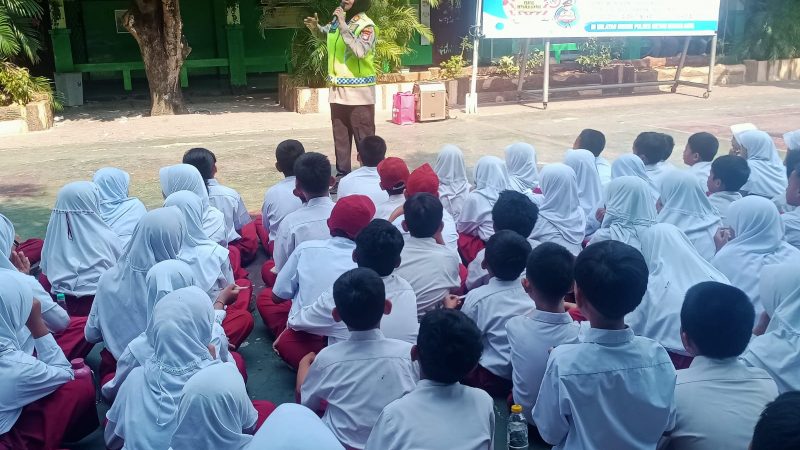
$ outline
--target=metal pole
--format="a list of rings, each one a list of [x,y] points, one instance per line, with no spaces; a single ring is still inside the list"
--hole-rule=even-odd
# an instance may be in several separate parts
[[[544,67],[543,90],[543,108],[547,109],[549,98],[549,89],[550,67],[550,49],[551,43],[549,38],[545,39],[544,58]]]
[[[523,85],[525,80],[526,68],[529,51],[530,42],[530,38],[526,38],[524,42],[522,57],[520,59],[520,68],[518,80],[517,93],[517,99],[520,100],[521,98],[521,93],[523,89]]]
[[[673,85],[671,89],[671,93],[675,93],[680,82],[680,76],[684,66],[691,38],[687,36],[684,45],[678,67],[677,67]]]
[[[479,43],[481,35],[482,17],[482,0],[476,0],[476,13],[475,24],[472,29],[473,37],[472,75],[471,73],[470,93],[468,94],[465,102],[467,114],[477,114],[477,80],[478,72],[479,48]]]
[[[717,40],[718,38],[716,32],[712,38],[711,47],[711,51],[709,63],[709,69],[708,82],[706,91],[703,95],[704,98],[709,98],[710,94],[712,90],[714,79],[714,70],[716,62],[716,58]]]

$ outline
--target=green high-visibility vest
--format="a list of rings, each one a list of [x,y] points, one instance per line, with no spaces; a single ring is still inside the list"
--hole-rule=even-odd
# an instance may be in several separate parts
[[[355,87],[376,85],[376,72],[374,66],[374,49],[369,51],[363,58],[357,58],[343,40],[338,26],[331,29],[327,36],[328,66],[329,82],[335,86],[348,86]],[[351,28],[355,25],[353,32],[356,39],[360,39],[360,34],[364,28],[371,26],[375,29],[374,22],[363,13],[357,15],[350,20],[349,24]]]

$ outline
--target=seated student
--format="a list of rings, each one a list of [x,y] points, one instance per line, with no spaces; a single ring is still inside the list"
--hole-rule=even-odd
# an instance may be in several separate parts
[[[402,223],[403,229],[409,232],[402,249],[400,266],[396,269],[395,274],[409,283],[414,290],[417,300],[418,318],[433,309],[452,291],[459,290],[461,283],[459,272],[460,259],[456,252],[437,242],[434,237],[443,229],[443,208],[441,202],[434,196],[428,193],[412,195],[404,204],[404,219]]]
[[[297,386],[302,404],[317,412],[325,409],[322,419],[341,443],[350,448],[363,449],[380,413],[385,406],[414,389],[419,377],[411,358],[411,343],[386,338],[379,329],[382,316],[391,312],[391,303],[386,300],[384,284],[379,275],[370,269],[356,268],[344,273],[333,285],[333,294],[335,303],[334,316],[346,324],[351,334],[348,340],[323,348],[318,355],[311,353],[302,360],[297,376]]]
[[[647,289],[648,269],[642,255],[635,248],[617,241],[604,241],[587,247],[575,260],[575,296],[578,306],[592,327],[582,329],[577,344],[562,344],[551,351],[546,370],[533,413],[533,419],[542,438],[557,449],[576,448],[621,449],[654,449],[663,434],[675,428],[675,413],[674,395],[676,374],[668,355],[661,345],[650,339],[636,336],[624,323],[624,317],[638,306]]]
[[[800,425],[800,392],[786,392],[767,405],[761,414],[755,428],[749,450],[794,450],[800,447],[800,434],[796,433]]]
[[[659,448],[674,450],[709,450],[747,448],[759,414],[778,394],[776,384],[764,370],[746,367],[737,357],[745,350],[751,337],[754,310],[746,295],[738,288],[715,282],[702,282],[689,289],[681,310],[681,338],[686,349],[695,358],[690,367],[677,372],[675,395],[677,414],[675,430],[663,438]]]
[[[612,178],[612,166],[604,157],[600,156],[604,149],[606,144],[606,139],[603,133],[597,130],[591,129],[583,129],[573,144],[573,149],[584,149],[589,151],[594,155],[596,167],[601,183],[604,187]]]
[[[649,272],[649,279],[646,293],[638,307],[625,317],[626,324],[638,335],[658,341],[668,352],[676,369],[685,369],[691,362],[691,356],[685,350],[680,337],[680,311],[687,291],[698,283],[712,281],[730,285],[728,278],[716,269],[698,253],[685,234],[673,225],[661,223],[654,225],[640,235],[641,243],[641,252],[647,264]]]
[[[335,205],[327,222],[329,229],[329,239],[305,241],[296,248],[277,278],[270,301],[257,303],[258,309],[266,326],[274,333],[276,340],[273,347],[277,350],[289,316],[296,313],[302,308],[313,304],[324,292],[329,290],[337,278],[343,273],[355,267],[352,255],[357,246],[354,241],[363,228],[369,224],[376,210],[369,197],[361,195],[352,195],[339,200]],[[317,345],[317,351],[325,343],[320,336],[309,336]],[[300,355],[294,360],[283,356],[290,365],[296,366],[304,355]],[[306,335],[306,333],[291,333],[291,340],[297,340],[297,334]]]
[[[676,226],[686,235],[703,258],[710,261],[716,252],[714,241],[714,235],[722,225],[720,218],[708,199],[703,189],[696,182],[696,178],[688,172],[675,170],[668,173],[662,178],[661,193],[657,207],[658,211],[657,220],[661,223],[668,223]]]
[[[357,159],[361,167],[349,173],[340,179],[336,198],[340,199],[352,195],[367,195],[376,206],[388,200],[388,194],[380,187],[380,178],[377,168],[378,164],[385,159],[387,147],[386,142],[380,136],[366,136],[357,147]]]
[[[732,154],[746,158],[750,171],[750,176],[741,190],[750,195],[759,195],[770,199],[784,192],[787,184],[785,168],[778,154],[778,150],[769,134],[760,130],[749,130],[734,134]]]
[[[380,187],[388,194],[388,199],[382,203],[376,205],[376,214],[374,218],[388,220],[396,210],[402,206],[406,198],[404,194],[406,188],[406,184],[410,174],[407,166],[404,160],[394,157],[390,157],[385,159],[378,164],[377,169],[380,179]]]
[[[684,164],[688,166],[687,172],[695,176],[701,187],[705,189],[706,185],[711,169],[711,165],[719,149],[719,141],[715,136],[707,132],[698,132],[689,137],[682,156]]]
[[[153,322],[148,336],[155,353],[140,367],[134,368],[122,386],[111,408],[106,415],[107,421],[104,433],[105,446],[110,450],[127,449],[165,449],[169,447],[171,437],[177,425],[177,413],[184,386],[193,375],[205,368],[215,364],[223,364],[214,359],[209,348],[212,336],[212,327],[214,316],[211,304],[208,299],[200,290],[193,288],[183,288],[168,294],[157,303],[153,312]]]
[[[640,157],[645,165],[647,173],[657,188],[660,190],[663,176],[667,173],[676,169],[668,160],[674,148],[674,141],[672,137],[664,133],[652,132],[643,132],[638,135],[633,144],[633,153]]]
[[[253,439],[252,435],[276,407],[270,402],[257,400],[251,401],[249,397],[244,383],[234,367],[229,364],[214,364],[199,371],[188,380],[184,386],[176,416],[176,425],[170,441],[170,450],[188,450],[211,449],[245,450]]]
[[[524,270],[531,247],[525,238],[510,230],[503,230],[494,234],[487,243],[484,265],[491,276],[489,283],[469,292],[464,299],[461,309],[468,317],[475,321],[481,332],[484,349],[479,365],[464,379],[464,384],[485,389],[491,396],[507,396],[512,386],[511,350],[506,331],[506,322],[512,318],[531,312],[532,306],[519,280],[520,275]],[[458,296],[450,296],[445,301],[445,307],[452,309],[462,304]]]
[[[781,216],[785,229],[785,237],[786,241],[800,250],[800,207],[800,190],[800,160],[790,169],[791,173],[785,194],[786,203],[790,206],[796,208],[791,211],[786,213]]]
[[[493,450],[494,446],[495,419],[493,399],[481,390],[461,385],[459,381],[475,368],[481,355],[482,345],[480,331],[470,319],[458,311],[438,310],[428,314],[422,319],[417,343],[412,349],[412,358],[420,364],[420,380],[415,389],[384,408],[370,434],[366,446],[367,450],[406,450],[425,449]]]
[[[784,159],[784,163],[786,170],[787,180],[791,181],[792,174],[798,164],[800,164],[800,151],[793,151],[787,151]],[[782,192],[771,199],[782,215],[796,210],[797,206],[789,204],[787,201],[786,193]]]
[[[460,148],[454,145],[448,144],[441,148],[437,157],[434,167],[435,172],[440,182],[439,189],[439,197],[445,210],[457,221],[463,208],[463,206],[472,187],[467,178],[466,166],[464,160],[463,153]]]
[[[141,218],[146,214],[147,210],[144,205],[139,199],[129,196],[130,175],[126,172],[116,168],[108,167],[98,170],[93,177],[93,182],[98,186],[100,197],[100,216],[107,225],[120,237],[120,248],[124,248],[130,239],[136,226]]]
[[[611,167],[611,177],[614,179],[624,176],[632,176],[640,178],[647,183],[653,196],[653,204],[655,204],[660,196],[660,192],[647,174],[644,164],[638,156],[631,154],[622,154],[613,163]]]
[[[723,155],[713,161],[707,181],[707,189],[710,194],[707,198],[711,204],[717,211],[724,226],[729,226],[728,215],[728,209],[733,202],[742,198],[742,194],[739,192],[743,185],[747,182],[750,172],[747,161],[743,158],[737,156],[727,155]]]
[[[277,407],[268,417],[254,436],[247,450],[345,450],[330,430],[313,411],[301,405],[290,403],[284,403]]]
[[[387,298],[392,304],[392,310],[381,322],[381,330],[386,337],[412,343],[416,342],[419,325],[417,317],[417,302],[413,289],[409,283],[393,273],[400,264],[404,241],[400,232],[390,222],[380,219],[374,219],[358,235],[355,240],[356,246],[352,254],[353,260],[361,267],[372,269],[381,276],[384,283]],[[345,324],[334,320],[332,313],[335,306],[332,294],[330,290],[321,295],[317,300],[289,316],[288,327],[293,330],[306,332],[325,337],[329,345],[349,339],[350,335]],[[279,344],[278,352],[283,355],[284,351]],[[285,334],[281,339],[281,344],[285,343]],[[310,350],[301,354],[298,359],[307,354]]]
[[[474,190],[469,193],[460,214],[456,227],[464,242],[459,244],[459,249],[467,245],[468,241],[477,239],[484,242],[488,240],[494,232],[491,220],[491,210],[500,193],[509,188],[509,175],[504,161],[494,156],[485,156],[480,158],[475,167],[474,177],[476,186]]]
[[[538,208],[526,195],[510,190],[501,193],[492,210],[492,220],[496,232],[504,230],[511,230],[524,237],[528,237],[528,241],[532,248],[539,246],[539,242],[529,237],[536,223],[538,216]],[[490,279],[489,272],[482,266],[486,255],[483,248],[469,265],[466,286],[469,290],[485,285]]]
[[[608,240],[619,241],[640,249],[640,234],[656,223],[656,205],[652,198],[650,186],[639,177],[631,176],[622,176],[612,180],[606,190],[604,216],[600,228],[592,237],[589,244],[593,244]]]
[[[69,362],[56,344],[42,318],[41,306],[26,282],[22,283],[5,270],[0,275],[0,380],[0,449],[53,449],[62,447],[62,441],[78,441],[93,432],[98,426],[94,386],[91,376],[80,376],[76,378]],[[36,357],[23,350],[18,337],[20,328],[26,328],[33,339]]]
[[[586,235],[590,236],[600,227],[600,223],[596,218],[596,210],[603,205],[603,193],[602,184],[596,166],[595,159],[592,153],[587,150],[578,149],[580,150],[568,150],[564,159],[564,164],[570,167],[575,171],[580,205],[584,212],[586,217]]]
[[[526,276],[522,281],[523,288],[535,305],[535,309],[524,315],[510,318],[506,324],[506,331],[511,351],[513,394],[514,403],[521,405],[525,416],[529,424],[533,425],[532,413],[545,371],[550,349],[562,344],[577,342],[579,326],[566,311],[563,298],[572,290],[574,257],[567,249],[555,243],[544,243],[533,249],[526,262]]]
[[[565,164],[555,163],[543,167],[541,174],[541,186],[542,194],[534,197],[539,209],[538,218],[530,238],[540,242],[555,242],[565,247],[574,254],[578,254],[581,250],[585,235],[587,222],[585,212],[581,207],[576,176],[574,170]]]
[[[44,288],[53,295],[64,294],[66,309],[70,316],[88,316],[90,311],[100,276],[107,270],[115,265],[122,251],[119,245],[119,238],[106,224],[100,216],[99,199],[99,191],[95,183],[79,181],[67,184],[59,191],[46,231],[41,263],[42,275],[40,279]]]
[[[525,194],[530,196],[539,185],[539,176],[536,158],[536,151],[532,145],[522,142],[518,142],[505,148],[505,160],[509,176],[509,189]]]
[[[304,203],[293,193],[296,187],[296,179],[294,171],[294,165],[296,160],[306,152],[301,142],[294,140],[285,140],[278,144],[275,151],[275,167],[285,178],[266,190],[262,207],[262,227],[268,234],[267,238],[261,237],[262,244],[269,254],[273,254],[273,247],[283,219],[289,214],[300,208]]]

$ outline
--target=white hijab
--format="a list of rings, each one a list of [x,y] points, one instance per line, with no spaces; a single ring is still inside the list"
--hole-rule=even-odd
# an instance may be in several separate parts
[[[783,134],[783,139],[785,143],[787,150],[793,151],[800,150],[800,129],[792,131]]]
[[[605,240],[616,240],[640,249],[639,234],[656,223],[656,209],[650,191],[649,185],[639,177],[627,176],[621,176],[611,181],[606,188],[606,212],[600,229],[595,234],[591,242],[595,243]]]
[[[736,236],[720,250],[710,262],[730,279],[731,284],[745,292],[753,303],[758,318],[763,308],[760,300],[759,283],[763,266],[783,263],[791,259],[797,259],[800,264],[800,251],[783,241],[784,231],[779,214],[774,204],[768,199],[757,196],[748,196],[732,203],[728,211],[728,221]]]
[[[149,212],[144,216],[134,231],[130,244],[116,266],[109,270],[101,277],[92,309],[92,315],[96,315],[106,346],[115,358],[119,358],[129,343],[146,329],[151,306],[148,302],[148,292],[146,282],[146,274],[158,262],[176,258],[186,237],[186,226],[177,208],[161,208]]]
[[[41,267],[52,286],[52,294],[61,293],[78,297],[94,295],[101,275],[114,265],[122,252],[117,235],[106,224],[99,215],[99,192],[95,183],[84,181],[68,183],[59,192],[48,225],[43,246]]]
[[[314,412],[302,405],[290,403],[284,403],[273,411],[255,435],[247,450],[344,450],[344,448],[335,436]]]
[[[177,424],[177,414],[183,388],[187,382],[195,373],[218,362],[212,358],[208,348],[211,339],[214,314],[205,292],[195,287],[188,287],[171,292],[157,303],[153,315],[153,323],[148,338],[154,349],[154,355],[146,361],[143,367],[134,368],[107,414],[109,425],[114,425],[114,434],[124,439],[126,448],[160,450],[167,449]]]
[[[461,149],[457,146],[448,144],[442,147],[438,155],[435,163],[434,170],[439,179],[439,197],[445,209],[457,220],[460,214],[467,196],[470,192],[471,186],[468,181],[466,167]]]
[[[243,430],[252,427],[257,422],[258,414],[249,398],[243,379],[233,364],[216,364],[201,370],[191,377],[184,387],[177,415],[177,425],[171,440],[171,450],[192,450],[209,449],[242,450],[252,441],[253,436],[244,434]]]
[[[769,327],[764,335],[755,337],[750,343],[747,350],[742,357],[748,364],[766,370],[775,381],[780,393],[800,390],[800,340],[800,278],[797,273],[798,261],[765,267],[762,273],[761,287],[762,297],[765,305],[770,304],[774,306]]]
[[[564,163],[575,171],[578,188],[579,199],[586,216],[586,236],[592,235],[600,226],[596,218],[596,211],[603,205],[603,186],[597,168],[595,156],[590,151],[582,149],[575,149],[566,151]]]
[[[496,201],[502,191],[509,189],[509,183],[508,185],[509,175],[505,163],[501,159],[494,156],[484,156],[478,160],[474,171],[474,175],[476,187],[473,193],[484,197],[493,205]]]
[[[585,237],[586,218],[584,211],[581,207],[578,191],[578,186],[574,170],[565,164],[556,163],[546,165],[541,171],[541,185],[542,195],[536,197],[539,204],[539,220],[544,219],[556,228],[564,240],[571,244],[580,245]]]
[[[714,235],[722,225],[721,220],[716,209],[712,206],[705,193],[698,183],[694,175],[685,171],[674,170],[668,173],[662,180],[660,200],[663,207],[657,217],[659,222],[672,224],[679,228],[689,239],[703,258],[710,261],[716,253]]]
[[[187,236],[180,251],[179,258],[190,266],[194,272],[196,285],[208,293],[209,297],[215,298],[218,290],[217,281],[224,277],[228,284],[233,283],[233,276],[230,269],[229,256],[229,251],[209,238],[203,229],[202,220],[202,208],[201,199],[190,191],[178,191],[168,196],[165,202],[165,206],[176,206],[183,214],[187,229]],[[223,271],[224,266],[228,269]]]
[[[177,164],[160,169],[159,175],[163,195],[165,199],[175,192],[182,191],[191,191],[201,199],[201,207],[202,227],[208,237],[219,244],[226,247],[229,241],[230,231],[226,229],[226,224],[224,214],[210,204],[207,186],[198,170],[194,166],[187,164]]]
[[[476,189],[470,193],[459,216],[456,229],[460,232],[475,235],[484,240],[488,240],[494,234],[491,211],[501,192],[508,189],[508,173],[504,162],[499,158],[492,156],[484,156],[478,162],[475,168],[475,177]]]
[[[785,169],[772,139],[766,132],[758,130],[750,130],[736,134],[735,139],[747,152],[747,161],[750,168],[750,175],[747,182],[741,189],[746,192],[770,198],[780,195],[784,193],[788,183]]]
[[[535,149],[532,145],[522,142],[518,142],[505,148],[505,157],[507,169],[510,176],[509,181],[509,187],[516,191],[530,195],[533,189],[539,186],[539,175],[537,166],[536,153]]]
[[[632,176],[639,177],[649,185],[653,198],[653,204],[657,201],[660,196],[660,192],[646,172],[645,166],[641,158],[633,154],[623,154],[614,161],[611,167],[612,179],[613,179],[623,176]]]
[[[670,351],[685,354],[680,335],[680,313],[686,292],[699,282],[712,281],[729,284],[729,280],[700,255],[684,233],[673,225],[659,222],[640,234],[641,250],[649,270],[649,277],[647,291],[640,305],[626,317],[626,322],[636,334],[656,340]]]
[[[107,167],[101,169],[94,173],[93,182],[99,187],[100,198],[99,211],[102,219],[120,238],[122,247],[124,247],[130,239],[135,227],[147,211],[143,203],[136,198],[129,196],[129,189],[130,177],[128,173],[116,168]]]

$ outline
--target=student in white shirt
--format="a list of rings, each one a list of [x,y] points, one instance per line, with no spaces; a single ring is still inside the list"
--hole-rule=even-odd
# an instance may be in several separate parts
[[[509,188],[509,175],[504,161],[494,156],[485,156],[480,158],[475,167],[475,178],[476,188],[468,195],[456,225],[459,233],[485,242],[494,232],[491,220],[491,210],[500,193]]]
[[[519,280],[520,274],[524,271],[531,248],[526,238],[510,230],[504,230],[494,234],[487,243],[484,265],[491,275],[489,283],[469,292],[464,299],[462,306],[460,298],[452,295],[445,301],[445,307],[451,309],[461,305],[462,312],[475,321],[481,332],[484,350],[480,363],[464,380],[465,384],[483,389],[493,396],[507,396],[512,388],[511,350],[506,330],[506,324],[511,318],[529,313],[532,309],[532,305]]]
[[[337,201],[327,222],[329,230],[329,238],[325,240],[313,240],[304,242],[297,247],[278,276],[272,292],[272,304],[290,303],[291,307],[284,315],[258,305],[265,323],[275,334],[276,338],[273,347],[292,367],[296,367],[300,360],[305,354],[294,351],[295,343],[298,339],[307,340],[318,351],[324,343],[323,337],[300,332],[290,332],[286,342],[281,345],[289,316],[296,314],[303,308],[311,305],[325,292],[330,290],[334,282],[340,275],[356,266],[352,256],[356,248],[355,239],[364,227],[368,226],[376,210],[369,197],[361,195],[352,195]]]
[[[676,374],[668,355],[661,345],[650,339],[636,336],[624,323],[624,317],[637,307],[646,291],[648,278],[647,266],[640,252],[629,245],[616,241],[604,241],[587,247],[577,258],[575,266],[575,296],[577,305],[592,327],[580,329],[579,344],[563,344],[552,350],[533,413],[533,418],[542,438],[557,450],[581,448],[653,450],[664,433],[675,427],[675,408],[674,395]]]
[[[750,172],[747,161],[743,158],[731,155],[723,155],[713,161],[707,181],[707,189],[710,194],[707,198],[711,204],[718,212],[723,226],[729,226],[728,215],[728,209],[733,202],[742,198],[742,194],[739,192],[743,185],[747,182]]]
[[[275,167],[277,171],[283,174],[284,178],[269,188],[265,193],[262,208],[262,227],[268,234],[267,240],[262,239],[262,243],[267,249],[270,255],[273,253],[273,247],[283,219],[289,214],[300,208],[303,204],[300,198],[293,193],[296,187],[296,179],[294,171],[294,165],[296,160],[306,152],[301,142],[295,140],[285,140],[278,144],[275,151]]]
[[[752,305],[745,294],[737,288],[716,282],[703,282],[691,288],[687,293],[681,312],[681,338],[687,351],[694,359],[689,368],[678,371],[675,393],[677,414],[675,430],[663,438],[658,448],[672,450],[709,450],[747,448],[759,414],[778,394],[776,384],[764,370],[748,367],[737,359],[750,342],[754,311]]]
[[[450,293],[460,289],[461,281],[459,275],[460,258],[457,253],[436,240],[435,236],[441,232],[443,225],[442,221],[443,209],[441,202],[429,192],[412,195],[404,204],[404,213],[403,228],[410,233],[405,239],[405,243],[401,255],[401,264],[394,273],[409,282],[416,293],[418,318],[433,309]]]
[[[368,136],[363,139],[358,147],[357,158],[361,167],[349,173],[340,179],[337,194],[338,199],[344,198],[350,195],[367,195],[375,205],[379,205],[388,200],[388,194],[381,188],[377,165],[384,160],[387,148],[386,142],[380,136]]]
[[[507,190],[501,193],[492,210],[492,216],[495,232],[506,230],[511,230],[524,237],[527,236],[529,244],[534,248],[541,243],[529,237],[536,223],[538,216],[538,208],[527,195],[511,190]],[[468,267],[468,274],[466,284],[467,289],[471,290],[487,284],[491,277],[484,267],[485,249],[481,249]]]
[[[570,167],[575,171],[576,179],[578,186],[578,193],[580,205],[584,212],[586,217],[586,236],[590,236],[600,227],[600,223],[596,218],[596,210],[601,207],[603,202],[603,191],[601,181],[596,166],[595,159],[592,153],[587,150],[579,149],[577,150],[567,150],[564,160],[564,164]]]
[[[576,343],[578,338],[579,326],[565,310],[564,298],[572,289],[574,281],[573,276],[574,256],[562,246],[554,243],[544,243],[533,249],[526,263],[526,276],[522,281],[523,288],[535,305],[535,309],[525,315],[511,318],[506,324],[506,330],[511,350],[513,393],[514,403],[521,405],[525,416],[529,423],[533,425],[532,413],[539,391],[551,349],[561,344]]]
[[[788,392],[781,395],[764,409],[756,425],[750,445],[750,450],[794,450],[800,447],[800,434],[796,432],[800,427],[800,417],[797,413],[800,409],[800,392]]]
[[[351,334],[348,340],[323,348],[318,355],[311,353],[304,358],[298,370],[297,384],[302,404],[315,411],[321,411],[323,399],[327,404],[322,419],[343,445],[350,448],[363,449],[380,413],[385,406],[414,389],[418,380],[418,374],[411,358],[412,344],[384,337],[379,328],[382,316],[391,311],[391,303],[386,299],[384,283],[378,274],[368,268],[357,268],[343,274],[333,285],[333,294],[335,303],[334,316],[346,324]]]
[[[480,390],[462,385],[459,381],[476,366],[481,355],[482,347],[480,332],[474,322],[458,311],[438,310],[430,313],[422,319],[417,343],[412,349],[412,358],[420,363],[420,379],[416,388],[401,398],[387,405],[380,414],[366,444],[366,450],[407,450],[432,449],[493,450],[495,425],[494,403],[490,396]]]
[[[538,242],[553,242],[558,243],[577,255],[581,250],[586,230],[586,215],[581,206],[576,176],[574,170],[565,164],[555,163],[544,167],[541,173],[541,186],[542,194],[534,196],[539,208],[539,214],[533,231],[530,237]]]
[[[400,256],[404,245],[403,235],[393,225],[384,219],[375,219],[358,234],[355,240],[356,246],[352,254],[353,260],[361,267],[372,269],[381,276],[384,283],[387,298],[392,304],[391,313],[385,316],[381,322],[381,330],[386,337],[401,340],[415,344],[419,327],[417,316],[416,295],[408,282],[393,273],[402,260]],[[332,310],[335,306],[331,290],[324,292],[314,303],[302,308],[289,316],[288,326],[291,330],[302,331],[325,337],[329,345],[349,338],[350,334],[345,324],[333,320]],[[278,353],[283,353],[278,345]],[[307,350],[302,356],[313,350]],[[285,338],[288,331],[280,339]]]
[[[786,241],[800,250],[800,161],[792,167],[785,195],[786,203],[791,206],[796,207],[795,209],[782,215],[782,219],[785,229],[785,237]]]
[[[443,204],[445,210],[449,213],[457,220],[460,216],[463,206],[472,187],[467,178],[467,172],[463,154],[460,148],[454,145],[447,144],[441,148],[436,160],[434,167],[435,172],[440,182],[439,191],[439,197]]]
[[[742,191],[751,194],[772,198],[784,192],[787,184],[785,169],[771,136],[762,130],[749,130],[734,134],[731,153],[732,154],[746,158],[751,172],[747,183],[742,187]]]
[[[661,181],[664,175],[669,172],[676,169],[668,160],[674,148],[674,141],[672,137],[664,133],[652,132],[643,132],[638,135],[633,144],[633,153],[640,157],[645,165],[647,173],[655,185],[657,189],[661,189]]]
[[[640,234],[649,227],[656,223],[656,206],[651,194],[650,186],[639,177],[631,176],[622,176],[612,180],[606,190],[604,214],[601,227],[593,236],[589,244],[593,244],[607,240],[616,240],[640,249]]]
[[[695,176],[702,189],[705,189],[710,172],[712,163],[719,149],[719,141],[715,136],[707,132],[699,132],[690,136],[688,140],[682,155],[683,163],[690,167],[686,170]]]
[[[376,205],[376,213],[375,218],[387,220],[391,217],[396,210],[402,206],[406,198],[404,194],[406,187],[406,183],[410,175],[408,167],[403,159],[395,157],[390,157],[385,159],[378,164],[377,169],[380,179],[380,185],[381,189],[385,190],[388,196],[387,200],[382,203]]]
[[[594,155],[596,167],[601,183],[604,187],[612,178],[612,164],[607,161],[604,157],[600,156],[604,149],[606,144],[606,139],[603,133],[597,130],[591,129],[583,129],[573,144],[573,149],[584,149],[589,151]]]

